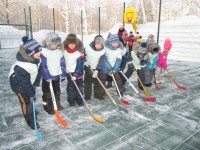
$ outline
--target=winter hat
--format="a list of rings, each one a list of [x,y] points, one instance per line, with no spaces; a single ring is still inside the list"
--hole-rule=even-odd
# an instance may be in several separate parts
[[[69,44],[77,44],[78,43],[78,39],[75,34],[69,34],[66,39],[66,43]]]
[[[30,56],[31,56],[38,52],[42,50],[41,44],[40,46],[39,43],[34,39],[28,39],[27,35],[26,37],[25,35],[22,39],[23,43],[23,47],[26,53]]]
[[[105,42],[103,37],[101,35],[97,35],[94,39],[94,43],[97,44],[97,43],[103,45],[104,45],[104,41]]]
[[[154,38],[154,35],[153,34],[149,34],[148,37],[149,38]]]
[[[142,43],[143,39],[142,41],[142,38],[138,38],[137,41],[138,43]]]
[[[143,54],[147,53],[147,47],[146,49],[147,43],[146,42],[142,42],[138,50],[138,52]]]
[[[168,38],[165,40],[164,46],[164,50],[170,50],[172,46],[171,40]]]
[[[61,39],[58,35],[57,33],[53,32],[49,32],[46,37],[46,43],[48,48],[50,48],[51,45],[54,44],[58,46],[62,45],[61,44]]]
[[[136,34],[133,38],[133,40],[137,41],[137,39],[141,36]]]
[[[119,38],[117,34],[113,34],[109,36],[111,37],[108,38],[108,40],[110,43],[118,42],[119,44]]]
[[[147,47],[148,51],[153,52],[153,51],[156,52],[160,50],[160,46],[156,43],[149,43]]]

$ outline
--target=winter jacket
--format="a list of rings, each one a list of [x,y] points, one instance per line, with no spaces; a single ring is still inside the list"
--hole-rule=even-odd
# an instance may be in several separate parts
[[[139,46],[135,47],[133,51],[131,51],[132,62],[136,70],[140,70],[142,68],[140,67],[144,67],[148,64],[147,57],[148,59],[148,55],[146,54],[143,59],[144,60],[140,60],[137,55],[138,51],[138,50],[140,46],[138,45]]]
[[[66,71],[71,73],[79,79],[82,78],[84,69],[83,70],[83,65],[85,60],[83,59],[85,59],[84,52],[84,47],[82,42],[78,39],[78,43],[76,47],[74,47],[76,48],[72,50],[70,49],[65,49],[64,54],[65,61],[66,67]],[[68,44],[67,42],[66,44]]]
[[[106,51],[103,64],[103,67],[101,71],[103,73],[109,73],[111,70],[115,72],[118,72],[121,64],[122,58],[122,51],[124,48],[123,49],[123,45],[120,41],[119,44],[118,48],[114,48],[112,47],[110,42],[107,39],[105,42],[105,51]]]
[[[39,86],[40,82],[41,74],[41,69],[40,60],[33,59],[33,58],[26,54],[22,46],[20,46],[20,49],[16,56],[17,60],[17,62],[13,65],[12,66],[9,75],[10,85],[13,92],[17,93],[21,93],[31,97],[35,96],[35,90],[34,86]]]
[[[154,56],[150,51],[148,54],[148,59],[150,63],[149,65],[148,63],[148,68],[151,69],[156,69],[157,67],[158,58],[158,54],[154,54]]]
[[[41,57],[42,73],[42,78],[47,81],[47,80],[51,79],[54,80],[58,80],[60,77],[61,75],[61,78],[65,78],[66,77],[66,73],[65,60],[63,54],[63,53],[60,49],[50,50],[46,48],[43,48],[42,51]]]
[[[100,71],[102,69],[103,65],[104,58],[105,56],[105,52],[106,52],[103,45],[103,48],[101,50],[97,51],[94,45],[95,45],[94,41],[93,41],[86,47],[85,52],[85,61],[87,62],[91,69],[94,69]],[[89,68],[85,67],[86,69],[84,70],[88,72]]]
[[[127,52],[124,54],[122,52],[122,60],[120,68],[123,70],[125,68],[126,64],[128,64],[132,63],[132,59],[130,54]]]
[[[119,29],[117,35],[122,37],[123,36],[123,32],[126,31],[124,28],[123,29]]]
[[[161,52],[159,52],[158,57],[157,67],[162,68],[167,68],[166,57],[165,59]]]
[[[125,38],[125,41],[127,41],[129,46],[133,46],[134,38],[133,40],[134,36],[133,35],[131,36],[129,36]]]

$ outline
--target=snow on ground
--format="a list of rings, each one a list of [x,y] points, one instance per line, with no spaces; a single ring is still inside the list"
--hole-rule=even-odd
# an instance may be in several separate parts
[[[99,149],[100,150],[166,150],[170,149],[183,150],[196,150],[200,149],[200,95],[199,91],[200,87],[200,83],[199,44],[198,40],[200,36],[199,28],[200,22],[199,17],[189,16],[161,23],[161,33],[160,42],[161,46],[165,38],[170,37],[173,43],[173,47],[170,53],[169,65],[169,69],[178,83],[189,88],[185,91],[179,90],[166,74],[164,77],[166,84],[159,85],[161,89],[158,92],[154,87],[148,88],[157,99],[156,103],[151,103],[143,102],[131,88],[127,83],[126,86],[126,91],[123,96],[132,104],[128,107],[121,104],[113,87],[109,91],[116,101],[119,106],[127,109],[129,113],[125,114],[119,111],[107,97],[103,102],[93,98],[88,104],[91,110],[96,116],[104,118],[107,121],[104,125],[93,120],[84,107],[69,107],[66,100],[67,96],[66,91],[66,81],[61,83],[62,103],[65,109],[60,112],[61,117],[70,124],[65,128],[58,124],[56,118],[45,113],[42,106],[41,93],[41,87],[38,88],[36,105],[39,112],[38,121],[41,127],[39,130],[42,134],[44,138],[42,141],[38,141],[34,132],[28,128],[23,118],[20,105],[15,94],[11,91],[7,77],[9,71],[12,63],[16,62],[15,55],[18,49],[18,45],[21,41],[21,36],[25,35],[25,31],[19,31],[13,28],[0,26],[0,37],[2,49],[0,51],[0,67],[1,71],[0,78],[0,150],[14,149],[23,150],[34,149],[93,150]],[[157,23],[148,23],[139,27],[140,32],[144,37],[148,37],[149,32],[154,34],[157,29]],[[33,34],[35,38],[40,41],[44,38],[48,30],[43,30]],[[95,35],[84,37],[84,44],[89,43]],[[134,74],[129,80],[137,87],[137,82]],[[118,31],[119,23],[108,32],[116,33]],[[63,33],[58,33],[63,39],[67,36]],[[128,31],[132,30],[131,26],[125,25]],[[106,38],[108,33],[101,33]],[[140,91],[143,96],[148,97],[141,91]]]

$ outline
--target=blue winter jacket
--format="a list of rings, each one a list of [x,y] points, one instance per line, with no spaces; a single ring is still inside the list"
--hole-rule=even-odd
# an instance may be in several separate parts
[[[50,74],[47,66],[47,58],[43,55],[41,53],[41,58],[42,64],[41,62],[42,70],[42,74],[41,74],[43,79],[46,80],[52,79],[53,80],[58,80],[61,76],[61,78],[65,78],[66,76],[66,69],[64,56],[62,57],[60,61],[60,65],[62,73],[61,75],[53,76]]]
[[[104,73],[109,73],[110,71],[114,71],[115,73],[118,72],[121,64],[122,60],[121,58],[116,58],[116,60],[114,65],[113,68],[108,60],[107,55],[106,57],[107,53],[107,51],[103,60],[103,66],[101,72]],[[114,51],[118,49],[122,50],[123,48],[123,46],[121,42],[118,43],[120,43],[118,48],[116,49],[112,47],[110,42],[107,40],[106,39],[105,45],[105,49],[106,47],[109,51],[110,50]]]
[[[150,62],[150,64],[148,66],[149,69],[156,69],[157,68],[158,56],[158,54],[153,60],[153,62]],[[148,59],[150,59],[149,57]]]
[[[24,53],[20,53],[20,51],[19,51],[16,56],[17,60],[21,62],[29,62],[34,64],[38,66],[38,73],[36,78],[33,84],[32,84],[30,79],[31,79],[30,75],[25,69],[21,67],[16,65],[14,69],[14,73],[9,77],[11,89],[16,93],[22,93],[30,97],[36,96],[35,95],[35,90],[34,86],[38,86],[40,85],[41,71],[41,64],[39,67],[39,60],[34,59],[32,62],[32,60],[28,60],[30,56],[24,56]]]

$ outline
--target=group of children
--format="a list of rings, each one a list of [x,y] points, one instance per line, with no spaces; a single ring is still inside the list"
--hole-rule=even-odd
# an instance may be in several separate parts
[[[9,74],[9,78],[11,87],[18,97],[21,105],[23,114],[26,121],[29,126],[34,130],[34,126],[32,101],[35,101],[36,88],[40,83],[41,78],[42,80],[42,90],[43,94],[42,97],[44,110],[49,114],[54,114],[54,108],[51,95],[50,84],[52,84],[58,110],[60,111],[64,109],[61,104],[60,92],[60,83],[66,79],[67,79],[67,100],[70,106],[76,106],[74,105],[83,106],[84,104],[81,95],[84,95],[84,99],[87,101],[91,99],[92,95],[92,90],[93,88],[94,98],[101,100],[105,100],[105,92],[99,82],[100,80],[105,85],[107,81],[107,87],[112,86],[112,80],[115,80],[120,93],[122,96],[125,90],[124,86],[127,80],[118,72],[124,70],[126,66],[128,66],[125,75],[129,78],[133,73],[134,69],[136,70],[142,82],[145,86],[151,86],[153,72],[157,71],[157,83],[163,83],[161,76],[163,69],[167,67],[166,60],[168,52],[171,48],[171,43],[170,39],[167,39],[164,46],[164,50],[161,54],[159,45],[149,39],[147,42],[142,42],[142,38],[139,34],[128,36],[130,37],[124,36],[125,29],[121,35],[114,34],[110,34],[106,40],[100,35],[97,35],[92,42],[84,47],[80,39],[77,38],[75,34],[69,34],[62,44],[61,39],[56,33],[52,32],[48,33],[44,41],[42,47],[35,39],[29,39],[26,36],[22,38],[23,43],[20,47],[19,51],[16,56],[17,62],[12,67]],[[142,89],[142,87],[138,81],[139,88]],[[128,45],[131,41],[133,46]],[[39,128],[39,124],[37,122],[37,128]]]

